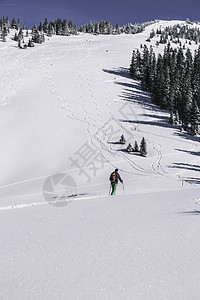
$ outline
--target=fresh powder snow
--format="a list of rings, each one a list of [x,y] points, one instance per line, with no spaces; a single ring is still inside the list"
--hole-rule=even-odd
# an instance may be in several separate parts
[[[19,49],[13,40],[14,30],[10,32],[6,43],[1,43],[0,72],[0,138],[1,142],[0,157],[1,174],[0,181],[0,234],[1,246],[0,299],[60,299],[158,300],[168,300],[199,299],[199,279],[200,273],[198,264],[200,243],[199,226],[200,218],[199,159],[200,148],[198,136],[192,136],[181,130],[180,126],[169,125],[169,113],[153,104],[149,94],[141,90],[140,83],[131,79],[129,73],[132,51],[139,49],[141,44],[152,45],[157,54],[163,52],[164,45],[156,46],[156,36],[150,43],[146,42],[152,29],[186,23],[181,21],[160,21],[147,27],[142,33],[133,35],[98,35],[82,34],[66,37],[59,36],[47,37],[45,43],[25,50]],[[147,156],[126,153],[125,146],[118,143],[122,133],[128,143],[140,142],[144,136],[147,144]],[[116,196],[108,196],[110,187],[109,175],[117,167],[125,185],[118,183]],[[198,46],[193,42],[189,47],[194,51]]]

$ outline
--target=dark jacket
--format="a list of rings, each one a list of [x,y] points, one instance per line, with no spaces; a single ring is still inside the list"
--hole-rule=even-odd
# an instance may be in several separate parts
[[[110,180],[111,180],[113,173],[115,173],[115,180],[116,181],[112,182],[118,184],[118,179],[122,184],[123,182],[123,181],[120,176],[118,172],[114,171],[114,172],[112,172],[110,176]]]

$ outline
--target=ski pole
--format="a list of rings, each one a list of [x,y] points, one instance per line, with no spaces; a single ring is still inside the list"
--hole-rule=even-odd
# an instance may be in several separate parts
[[[111,189],[111,183],[110,185],[109,191],[108,195],[110,195]]]
[[[123,191],[125,195],[124,183],[122,183],[123,187]]]

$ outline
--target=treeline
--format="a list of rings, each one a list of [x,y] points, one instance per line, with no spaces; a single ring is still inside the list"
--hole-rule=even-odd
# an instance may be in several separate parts
[[[76,24],[73,24],[72,20],[67,21],[66,19],[57,18],[55,21],[49,21],[49,23],[46,17],[45,20],[43,24],[40,22],[38,29],[40,32],[42,31],[48,35],[48,36],[57,35],[62,35],[66,36],[74,34],[77,34],[77,28]],[[36,26],[35,24],[34,26]]]
[[[153,21],[145,22],[138,24],[132,24],[130,23],[126,25],[120,26],[117,23],[115,27],[110,21],[103,21],[103,20],[99,22],[91,22],[82,26],[78,29],[81,32],[95,34],[120,34],[124,33],[127,34],[135,34],[141,32],[145,29],[145,27],[154,23],[158,22],[157,20]]]
[[[4,42],[6,41],[6,37],[10,31],[10,29],[15,29],[16,31],[14,37],[14,41],[18,41],[18,45],[20,48],[24,48],[23,44],[24,38],[25,37],[30,37],[28,44],[24,46],[30,46],[30,47],[34,46],[34,43],[41,43],[45,41],[45,33],[47,36],[58,35],[63,35],[67,36],[73,34],[77,34],[77,30],[76,25],[74,25],[70,19],[67,23],[67,20],[57,19],[53,22],[53,21],[48,22],[46,18],[44,22],[44,24],[40,23],[39,27],[35,24],[29,34],[28,29],[25,23],[22,25],[19,19],[17,21],[14,17],[10,23],[8,17],[3,17],[0,21],[0,37]]]
[[[139,24],[132,24],[130,23],[126,25],[120,26],[118,24],[115,26],[109,21],[92,22],[83,25],[78,28],[75,23],[74,25],[72,21],[73,20],[69,20],[58,18],[53,21],[52,20],[48,21],[45,17],[44,23],[40,22],[39,27],[35,24],[31,30],[35,32],[37,28],[37,30],[46,34],[49,36],[56,35],[62,35],[66,36],[79,33],[78,32],[97,34],[123,34],[121,33],[129,34],[133,34],[141,32],[145,29],[145,27],[159,21],[155,20],[155,21],[144,22]],[[4,17],[0,21],[0,29],[2,33],[6,36],[10,28],[15,29],[18,31],[23,30],[27,30],[27,27],[25,23],[22,25],[19,19],[13,18],[10,23],[8,17]]]
[[[160,40],[156,42],[159,44],[167,44],[168,42],[179,43],[180,43],[180,39],[185,39],[186,41],[184,42],[191,44],[191,41],[194,41],[197,45],[200,41],[200,31],[199,27],[192,27],[188,24],[183,25],[179,24],[172,26],[168,26],[163,29],[161,27],[156,30],[152,30],[150,34],[149,39],[146,41],[151,41],[152,37],[159,36]]]
[[[8,17],[4,17],[0,21],[0,37],[2,41],[6,42],[6,37],[10,31],[10,29],[15,29],[14,41],[18,41],[18,47],[24,49],[28,47],[33,47],[35,43],[43,43],[45,40],[45,35],[50,37],[54,35],[61,35],[63,36],[76,35],[80,32],[94,34],[98,35],[101,34],[123,34],[121,33],[129,34],[133,34],[141,32],[145,29],[145,27],[153,23],[158,22],[156,21],[145,22],[140,24],[131,24],[125,25],[120,27],[119,25],[113,26],[110,21],[91,22],[82,26],[77,28],[76,24],[73,24],[72,20],[69,20],[58,18],[53,21],[52,20],[48,21],[46,17],[44,22],[39,24],[39,27],[35,24],[30,32],[27,27],[25,23],[21,24],[20,20],[13,18],[10,23]],[[30,38],[27,44],[24,40],[25,36]]]
[[[185,52],[181,47],[178,49],[174,49],[168,44],[164,51],[163,55],[159,54],[156,58],[152,45],[149,50],[145,44],[142,53],[138,50],[133,52],[130,68],[130,73],[133,79],[140,80],[143,89],[150,92],[152,97],[153,102],[161,107],[170,111],[170,117],[169,121],[173,124],[181,124],[183,129],[193,134],[197,134],[200,133],[200,73],[200,48],[194,52],[194,57],[188,48]]]

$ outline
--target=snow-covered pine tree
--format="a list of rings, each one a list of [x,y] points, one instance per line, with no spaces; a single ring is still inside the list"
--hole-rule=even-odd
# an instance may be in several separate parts
[[[148,88],[151,93],[153,91],[154,83],[155,76],[156,64],[156,57],[154,51],[153,53],[153,48],[154,47],[150,46],[150,63],[149,78],[149,86]]]
[[[56,35],[62,35],[62,20],[63,19],[59,18],[55,20],[54,23],[55,31]]]
[[[133,152],[133,149],[131,143],[129,143],[126,149],[126,150],[128,153]]]
[[[18,41],[18,37],[17,32],[15,32],[14,37],[14,41]]]
[[[71,35],[69,33],[69,31],[68,24],[66,19],[63,20],[62,29],[62,35],[67,36]]]
[[[50,37],[55,33],[54,28],[54,24],[51,20],[48,25],[47,35]]]
[[[152,94],[152,98],[155,104],[159,105],[161,108],[163,105],[163,92],[165,77],[164,79],[163,66],[163,60],[161,54],[159,54],[157,60],[155,73],[155,77]]]
[[[38,29],[40,32],[43,30],[42,23],[40,22]]]
[[[129,72],[130,70],[130,74],[133,79],[136,79],[136,73],[137,61],[136,54],[135,50],[133,50],[132,55],[132,57]]]
[[[145,157],[147,154],[147,146],[145,138],[143,137],[141,141],[140,147],[140,151],[141,155]]]
[[[200,133],[200,110],[198,106],[196,101],[193,98],[191,109],[190,115],[191,131],[192,134],[195,135]]]
[[[113,27],[111,23],[112,22],[107,21],[105,22],[106,30],[106,34],[110,34],[109,35],[113,33]]]
[[[32,41],[35,43],[39,43],[41,44],[43,40],[42,36],[40,34],[36,24],[35,24],[32,29]]]
[[[28,29],[25,22],[24,21],[22,29],[24,30],[28,30]]]
[[[95,34],[99,35],[100,33],[99,23],[97,22],[95,23],[94,32]]]
[[[184,66],[184,72],[182,76],[182,115],[181,117],[182,121],[182,125],[185,130],[187,130],[190,123],[191,115],[191,110],[193,99],[192,80],[192,75],[193,69],[192,71],[193,62],[191,53],[189,49],[188,49],[186,53],[186,58]]]
[[[142,89],[147,90],[148,90],[149,86],[150,70],[150,56],[148,48],[145,44],[143,48],[142,63],[143,68],[142,72],[142,76],[141,83]]]
[[[196,50],[194,55],[193,70],[193,75],[192,79],[193,91],[194,98],[197,103],[198,107],[200,107],[200,47],[197,52]]]
[[[20,19],[18,19],[17,23],[17,27],[19,31],[21,28],[21,24]]]
[[[69,20],[68,23],[69,33],[72,34],[73,34],[73,25],[72,20]]]
[[[121,145],[122,144],[125,144],[126,142],[125,137],[124,139],[124,135],[122,135],[119,141]]]
[[[17,30],[18,29],[16,20],[14,17],[11,22],[11,27],[12,29],[16,29]]]
[[[119,24],[116,24],[116,27],[115,34],[120,34],[121,33],[120,30]]]
[[[134,145],[133,152],[139,152],[139,149],[137,141],[135,141]]]
[[[163,82],[163,96],[162,107],[164,108],[168,108],[170,105],[170,95],[171,97],[170,90],[170,70],[168,65],[166,65],[163,71],[163,73],[165,80]]]
[[[46,33],[48,32],[48,20],[46,17],[45,20],[42,26],[42,28],[45,34]]]

